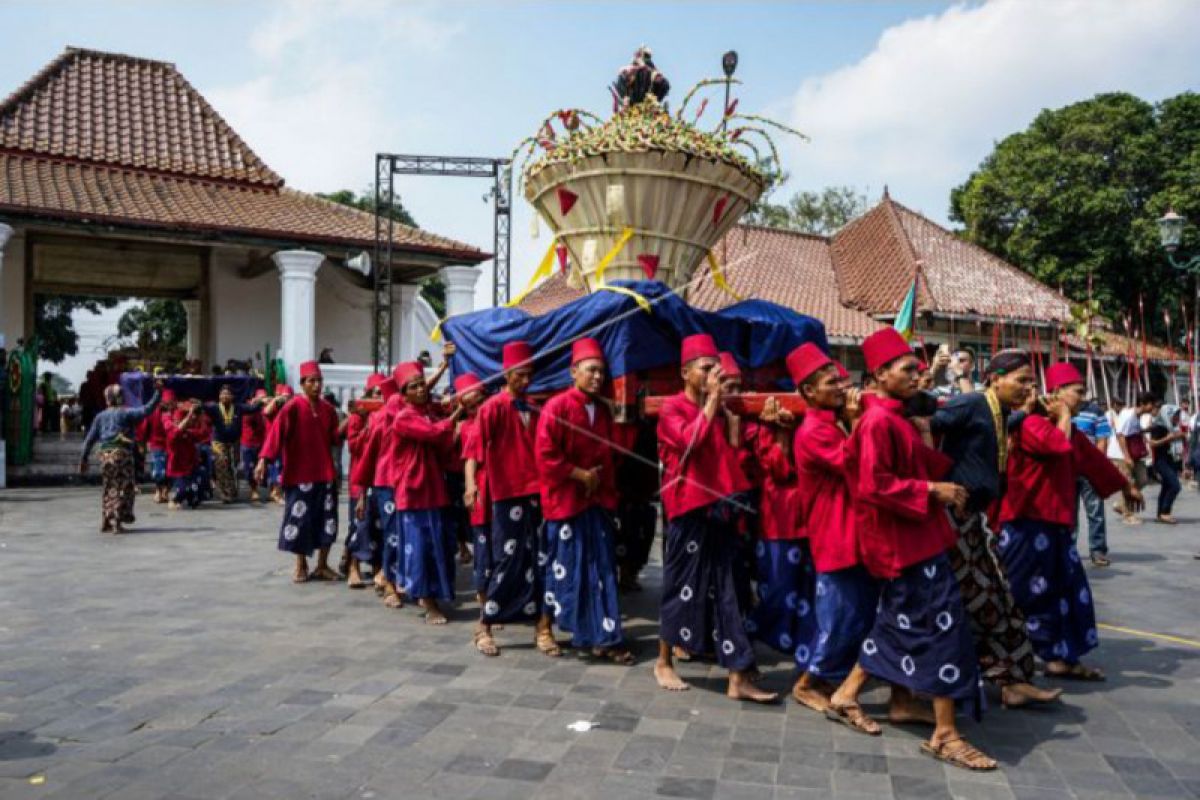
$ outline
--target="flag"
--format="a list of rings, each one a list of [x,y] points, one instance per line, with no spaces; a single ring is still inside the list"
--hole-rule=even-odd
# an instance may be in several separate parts
[[[914,275],[914,279],[895,318],[893,327],[901,334],[906,341],[911,341],[914,333],[916,306],[917,279]]]

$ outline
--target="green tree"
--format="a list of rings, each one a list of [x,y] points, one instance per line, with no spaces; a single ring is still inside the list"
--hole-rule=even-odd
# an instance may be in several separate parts
[[[1159,245],[1156,221],[1170,206],[1194,220],[1200,215],[1200,95],[1184,93],[1155,106],[1127,93],[1111,93],[1039,114],[1026,130],[1004,138],[965,183],[951,192],[951,219],[966,226],[962,235],[1078,300],[1086,299],[1089,273],[1093,276],[1094,296],[1104,314],[1113,319],[1136,310],[1139,296],[1145,301],[1147,324],[1157,331],[1163,324],[1158,308],[1177,309],[1183,280],[1169,265]]]
[[[820,191],[798,191],[783,203],[770,203],[768,195],[759,201],[742,219],[745,223],[828,236],[834,233],[850,221],[864,213],[869,208],[866,195],[848,186],[829,186]]]
[[[375,213],[376,200],[374,190],[369,187],[359,194],[351,190],[344,189],[329,193],[316,193],[320,197],[344,205],[350,206],[371,213]],[[439,317],[445,316],[445,287],[440,278],[435,276],[424,279],[421,283],[421,295],[430,305]],[[399,196],[395,196],[391,208],[391,217],[402,224],[415,228],[419,227],[414,219],[404,206]]]
[[[118,298],[69,295],[39,295],[34,296],[34,328],[37,338],[39,359],[47,362],[58,363],[67,357],[77,355],[79,339],[73,323],[72,314],[76,311],[85,311],[95,314],[114,307],[120,302]]]
[[[187,332],[187,315],[182,303],[174,299],[150,299],[126,310],[119,319],[117,325],[117,337],[134,345],[147,357],[156,360],[163,360],[184,355]]]

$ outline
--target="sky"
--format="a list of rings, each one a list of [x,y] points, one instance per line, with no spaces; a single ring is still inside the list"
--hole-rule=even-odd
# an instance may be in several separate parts
[[[722,52],[739,51],[739,112],[762,113],[807,133],[809,142],[777,137],[790,182],[776,196],[833,185],[851,185],[875,202],[886,184],[893,198],[947,225],[949,190],[966,180],[999,139],[1025,128],[1038,112],[1109,91],[1127,91],[1153,101],[1196,87],[1192,33],[1200,29],[1200,3],[1189,0],[995,0],[991,2],[793,3],[383,2],[379,0],[294,0],[290,2],[0,2],[0,94],[14,89],[69,44],[171,61],[290,186],[312,192],[370,187],[376,152],[506,157],[550,112],[574,105],[606,116],[612,106],[606,87],[639,44],[650,45],[678,103],[694,81],[719,74]],[[491,250],[492,218],[484,180],[403,177],[396,187],[420,226]],[[548,243],[547,232],[532,238],[530,206],[519,198],[514,207],[512,292],[520,291]],[[479,305],[491,298],[490,263],[477,289]],[[716,122],[713,104],[705,120]]]

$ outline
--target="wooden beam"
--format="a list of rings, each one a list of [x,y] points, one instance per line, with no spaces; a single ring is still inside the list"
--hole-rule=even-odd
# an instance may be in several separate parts
[[[143,297],[187,299],[197,298],[197,291],[193,289],[138,289],[134,290],[107,285],[42,282],[35,283],[31,281],[29,285],[29,301],[32,305],[32,295],[37,294],[60,295],[80,295],[118,297],[126,298]]]
[[[254,279],[277,269],[275,264],[269,254],[264,254],[257,251],[251,251],[246,264],[238,268],[237,273],[240,278],[245,279]]]

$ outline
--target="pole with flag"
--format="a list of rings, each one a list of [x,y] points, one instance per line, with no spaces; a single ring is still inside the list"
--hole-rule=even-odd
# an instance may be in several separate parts
[[[917,289],[920,272],[916,273],[896,315],[893,326],[906,341],[911,341],[915,332],[915,327],[917,296]]]

